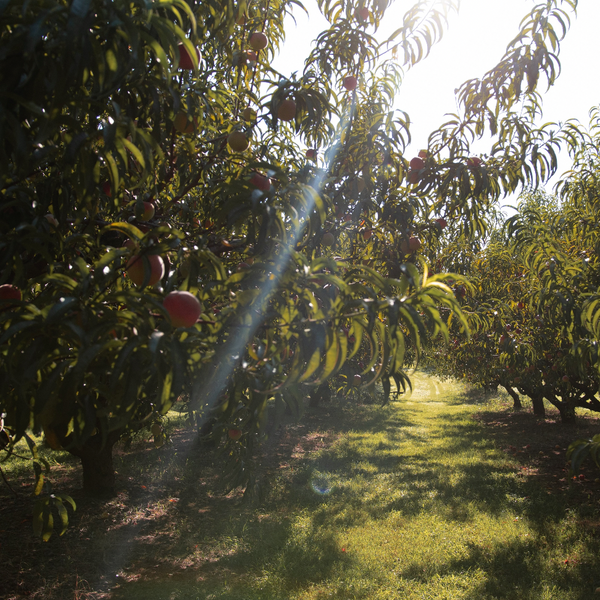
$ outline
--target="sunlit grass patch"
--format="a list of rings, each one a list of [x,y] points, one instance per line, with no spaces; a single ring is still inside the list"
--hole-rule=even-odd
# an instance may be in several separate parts
[[[31,483],[34,483],[34,473],[32,465],[32,454],[25,439],[22,438],[13,446],[13,455],[4,457],[0,465],[8,480],[11,481],[31,477]],[[30,438],[37,447],[38,456],[51,467],[59,467],[62,465],[73,465],[79,460],[65,450],[52,450],[45,444],[43,435],[35,435],[30,433]]]
[[[574,551],[584,544],[590,568],[595,559],[589,552],[589,540],[577,542],[570,536],[563,544],[557,530],[551,528],[554,545],[540,544],[537,520],[529,517],[545,510],[531,483],[519,476],[518,465],[491,442],[473,419],[473,403],[462,404],[452,397],[448,403],[397,402],[378,410],[378,417],[389,423],[400,417],[396,426],[388,425],[372,433],[359,430],[347,431],[332,448],[321,450],[308,461],[321,477],[327,466],[327,493],[312,489],[311,510],[293,523],[285,546],[275,562],[265,564],[265,579],[287,585],[289,598],[497,598],[572,598],[573,579],[566,578],[556,557],[564,554],[566,544]]]

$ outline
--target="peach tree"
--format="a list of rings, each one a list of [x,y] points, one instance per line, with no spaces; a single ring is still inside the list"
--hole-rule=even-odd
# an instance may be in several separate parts
[[[321,1],[318,6],[331,25],[319,35],[300,74],[279,73],[269,64],[284,40],[284,18],[297,3],[278,0],[230,3],[165,0],[160,2],[80,0],[54,2],[37,0],[24,4],[9,2],[0,5],[2,87],[0,119],[0,362],[2,445],[8,452],[22,436],[32,443],[39,495],[36,521],[46,537],[51,534],[53,505],[65,517],[63,502],[51,490],[29,432],[44,432],[49,446],[65,448],[82,459],[84,489],[103,494],[113,490],[112,446],[127,429],[149,425],[160,436],[160,415],[181,404],[200,428],[210,419],[213,437],[228,445],[230,485],[252,486],[251,459],[269,418],[288,408],[301,411],[306,393],[338,375],[348,388],[382,382],[386,395],[407,385],[405,365],[419,355],[422,340],[432,335],[448,340],[448,314],[466,328],[461,309],[442,269],[429,270],[447,223],[463,241],[486,234],[497,199],[525,185],[537,185],[553,172],[559,128],[534,126],[541,82],[551,85],[558,74],[558,51],[574,1],[550,1],[532,10],[496,68],[459,88],[460,112],[436,130],[418,157],[406,156],[410,119],[393,105],[405,70],[416,66],[442,36],[448,11],[457,8],[458,1],[417,2],[406,10],[397,30],[381,43],[375,34],[388,8],[388,2]],[[497,139],[488,156],[471,156],[470,143],[488,131]],[[186,292],[195,298],[188,304],[173,300],[172,292]]]
[[[598,236],[596,226],[598,207],[594,181],[597,168],[597,109],[593,109],[589,130],[570,124],[568,146],[575,163],[558,186],[560,202],[554,197],[539,193],[522,195],[518,210],[495,235],[487,247],[472,257],[466,272],[471,284],[462,307],[472,332],[470,340],[456,335],[451,353],[439,349],[435,355],[444,373],[466,379],[481,386],[502,385],[514,397],[516,407],[520,407],[519,393],[530,398],[536,414],[545,415],[544,400],[557,407],[563,422],[574,421],[576,408],[600,411],[597,395],[600,381],[598,371],[598,286],[600,282],[597,260]]]

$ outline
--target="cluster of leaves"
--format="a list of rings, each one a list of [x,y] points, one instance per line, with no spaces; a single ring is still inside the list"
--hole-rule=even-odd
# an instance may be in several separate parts
[[[398,252],[398,215],[406,213],[405,231],[415,227],[402,179],[402,154],[408,135],[407,118],[396,118],[391,107],[399,78],[388,62],[354,93],[337,94],[342,78],[362,51],[343,59],[333,79],[314,75],[319,63],[311,58],[302,77],[288,79],[273,70],[267,62],[283,39],[283,18],[292,4],[274,1],[234,6],[171,0],[157,4],[121,2],[35,2],[3,5],[0,15],[0,57],[4,90],[1,115],[0,284],[20,289],[22,301],[2,300],[0,381],[8,449],[31,429],[45,431],[47,443],[82,456],[85,484],[94,491],[113,485],[113,479],[96,480],[92,472],[122,432],[153,423],[176,402],[185,401],[195,423],[209,417],[217,421],[216,433],[240,428],[245,435],[228,442],[239,455],[232,481],[235,485],[248,483],[247,459],[264,428],[267,407],[301,403],[298,390],[321,385],[360,352],[370,380],[392,378],[401,383],[407,346],[417,348],[426,331],[448,335],[438,307],[457,310],[457,304],[442,275],[428,277],[424,263]],[[192,292],[203,304],[202,316],[192,328],[173,328],[161,300],[175,289]],[[376,55],[375,42],[351,19],[338,26]],[[304,156],[302,145],[321,145],[329,167],[320,168]],[[127,275],[128,262],[135,256],[145,264],[144,282],[137,286]],[[255,57],[248,54],[250,36],[265,30],[270,44]],[[278,120],[279,106],[291,98],[297,110],[293,122]],[[166,267],[159,282],[151,287],[151,258],[160,256]],[[227,143],[232,132],[242,133],[250,144],[245,151]],[[271,179],[267,190],[257,189],[252,178],[258,171]],[[39,512],[48,532],[51,513],[47,506]],[[363,190],[356,194],[358,169],[365,177]],[[322,243],[326,232],[335,232],[334,246]],[[400,208],[390,217],[390,196]],[[361,232],[377,229],[370,243]],[[151,204],[155,215],[145,218],[146,204]]]
[[[85,486],[97,491],[114,485],[109,449],[124,431],[154,424],[175,402],[185,403],[191,421],[225,444],[231,485],[248,485],[252,481],[251,457],[272,416],[287,408],[300,411],[306,393],[336,376],[344,389],[381,381],[386,394],[407,384],[404,366],[418,357],[423,339],[449,339],[451,327],[466,329],[459,302],[446,282],[453,279],[440,259],[429,276],[428,263],[437,258],[445,222],[463,248],[488,230],[498,195],[548,175],[547,160],[527,111],[516,124],[512,109],[522,95],[514,84],[489,92],[502,100],[495,112],[502,132],[492,154],[484,161],[470,157],[469,139],[483,134],[469,107],[466,120],[434,132],[420,162],[410,163],[403,154],[410,139],[408,115],[392,108],[403,70],[415,65],[441,37],[450,1],[428,8],[420,1],[407,11],[401,28],[382,46],[366,31],[379,25],[388,3],[320,3],[332,26],[319,37],[301,75],[287,77],[268,64],[284,40],[283,19],[296,2],[276,0],[230,3],[167,0],[159,2],[37,1],[0,5],[0,56],[3,90],[0,100],[0,284],[19,288],[23,300],[0,300],[0,405],[11,445],[30,430],[44,429],[48,443],[82,456]],[[559,40],[548,24],[541,35],[526,19],[520,40],[523,56],[538,52],[544,60],[530,61],[528,99],[535,93],[539,71],[553,78],[556,61],[542,52],[549,38],[556,47]],[[173,327],[162,300],[171,290],[189,291],[203,304],[200,319],[190,327]],[[134,256],[144,264],[144,279],[134,284],[126,272]],[[553,1],[531,13],[534,24],[557,15]],[[357,78],[357,88],[346,92],[341,83],[350,73]],[[166,267],[151,286],[157,256]],[[399,64],[387,58],[388,49],[405,56]],[[268,45],[260,50],[253,40],[264,32]],[[284,104],[295,112],[290,120],[280,112]],[[47,532],[50,512],[40,511]]]

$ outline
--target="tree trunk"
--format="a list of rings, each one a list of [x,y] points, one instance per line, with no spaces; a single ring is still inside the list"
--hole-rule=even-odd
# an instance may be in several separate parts
[[[98,434],[91,437],[81,446],[68,448],[69,452],[79,457],[81,461],[83,476],[83,490],[93,496],[105,497],[114,495],[115,489],[115,476],[112,451],[114,445],[119,438],[121,432],[110,432],[103,444],[102,436]]]
[[[569,402],[565,402],[557,406],[560,413],[561,418],[561,422],[567,424],[572,424],[576,422],[575,406]]]
[[[315,408],[320,406],[321,402],[331,401],[331,392],[329,386],[330,385],[326,382],[311,390],[309,401],[309,406]]]
[[[501,384],[512,398],[513,400],[513,408],[516,409],[522,409],[522,406],[519,395],[510,385],[507,385]]]
[[[543,396],[539,395],[532,395],[531,398],[533,409],[534,414],[540,416],[544,417],[546,416],[544,403]]]

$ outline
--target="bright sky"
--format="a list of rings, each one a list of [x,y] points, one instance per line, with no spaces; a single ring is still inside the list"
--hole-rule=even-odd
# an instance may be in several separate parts
[[[412,122],[411,130],[415,152],[426,146],[428,134],[444,122],[444,114],[457,110],[453,91],[468,79],[480,76],[497,64],[507,45],[517,34],[520,21],[540,0],[462,0],[459,16],[452,12],[449,18],[450,27],[428,58],[407,72],[396,105],[409,114]],[[600,0],[580,0],[576,19],[572,19],[571,28],[561,46],[560,59],[563,71],[556,84],[544,97],[544,121],[563,121],[569,118],[576,118],[587,125],[589,108],[600,103],[600,83],[596,67],[600,58],[600,36],[596,33],[600,19]],[[299,10],[295,11],[297,26],[291,21],[286,28],[286,45],[273,66],[285,74],[302,70],[304,57],[308,54],[311,40],[328,25],[312,0],[306,0],[304,3],[311,15],[309,19]],[[392,6],[386,13],[385,22],[390,24],[388,34],[400,25],[404,7],[410,4],[405,0],[396,0],[397,10]],[[563,156],[559,169],[563,170],[569,167],[568,157]]]

